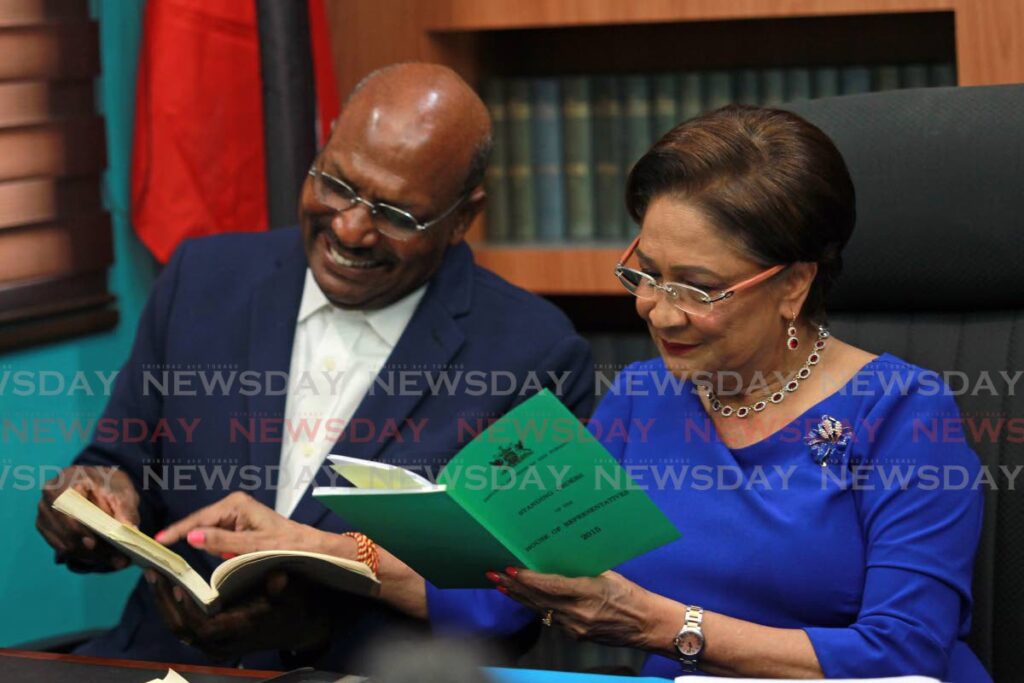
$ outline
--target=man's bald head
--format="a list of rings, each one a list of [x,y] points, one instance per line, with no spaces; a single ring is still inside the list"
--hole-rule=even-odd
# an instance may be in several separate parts
[[[485,198],[481,185],[490,150],[490,117],[482,101],[456,73],[440,65],[409,63],[384,68],[365,78],[346,101],[329,141],[315,161],[315,172],[304,186],[300,214],[306,251],[312,274],[327,298],[338,307],[369,309],[387,306],[426,283],[442,264],[448,248],[461,242],[474,217],[482,210]],[[394,233],[395,224],[381,204],[403,211],[417,223],[415,228],[404,222],[404,234]]]
[[[437,155],[438,160],[458,161],[457,166],[463,169],[461,190],[464,194],[482,183],[492,148],[491,121],[486,106],[474,90],[453,70],[443,65],[426,63],[402,63],[383,67],[370,73],[360,81],[350,93],[336,122],[336,127],[354,119],[368,139],[372,137],[379,141],[386,137],[393,147],[419,148],[428,153],[435,147],[443,147],[445,152]]]

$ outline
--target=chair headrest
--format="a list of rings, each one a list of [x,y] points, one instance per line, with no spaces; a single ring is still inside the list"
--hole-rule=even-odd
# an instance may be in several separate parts
[[[786,107],[809,120],[832,137],[847,162],[857,193],[857,223],[844,255],[844,270],[829,300],[829,310],[876,310],[941,311],[1021,308],[1024,303],[1024,85],[898,90],[793,103]]]

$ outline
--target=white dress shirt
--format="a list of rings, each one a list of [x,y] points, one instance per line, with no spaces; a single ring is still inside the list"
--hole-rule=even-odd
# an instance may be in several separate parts
[[[380,369],[400,339],[426,289],[425,285],[385,308],[369,311],[344,310],[331,305],[307,268],[292,350],[279,478],[275,506],[277,512],[287,517],[292,514],[325,458],[356,411]]]

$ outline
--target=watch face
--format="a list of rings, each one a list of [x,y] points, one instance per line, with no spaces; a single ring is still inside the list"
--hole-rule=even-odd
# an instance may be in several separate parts
[[[682,655],[690,657],[699,654],[703,646],[704,641],[702,636],[698,632],[684,631],[679,637],[677,643],[677,648]]]

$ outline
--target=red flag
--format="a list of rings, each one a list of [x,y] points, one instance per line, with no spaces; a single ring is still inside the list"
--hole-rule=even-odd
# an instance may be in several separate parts
[[[166,262],[180,241],[188,237],[227,232],[263,231],[267,229],[266,176],[261,92],[260,61],[255,3],[236,0],[149,0],[146,6],[138,74],[132,167],[132,222],[140,238],[160,262]]]
[[[309,0],[309,16],[318,112],[318,147],[325,145],[331,130],[331,124],[340,111],[340,105],[332,57],[329,30],[324,4],[326,0]]]

